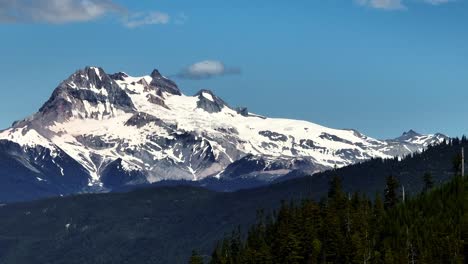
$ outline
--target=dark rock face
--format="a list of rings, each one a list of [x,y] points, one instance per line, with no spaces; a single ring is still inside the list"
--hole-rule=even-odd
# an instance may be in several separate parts
[[[403,133],[400,137],[394,139],[394,141],[398,141],[400,142],[414,139],[418,137],[423,136],[412,129],[408,131]]]
[[[305,140],[306,139],[301,139],[300,142],[300,146],[304,148],[311,149],[322,149],[322,150],[326,148],[318,146],[315,142],[309,139]]]
[[[211,144],[207,141],[204,140],[193,133],[184,133],[180,134],[174,134],[175,138],[173,142],[175,156],[181,153],[185,156],[191,156],[190,160],[192,164],[196,164],[195,168],[202,163],[208,163],[203,165],[205,166],[217,161],[216,160]]]
[[[26,148],[7,140],[0,140],[0,181],[0,202],[10,202],[36,199],[40,198],[64,195],[69,195],[80,192],[86,189],[89,181],[89,175],[81,165],[65,153],[59,149],[57,153],[52,154],[50,150],[42,147]],[[68,175],[65,178],[64,174]]]
[[[150,123],[154,123],[158,125],[159,126],[164,126],[165,124],[162,120],[154,116],[141,112],[139,112],[135,114],[124,124],[127,126],[135,126],[139,128],[144,126]]]
[[[266,182],[273,182],[285,176],[291,171],[300,171],[301,173],[310,175],[324,168],[315,164],[312,160],[300,158],[296,159],[270,159],[260,156],[248,155],[228,165],[222,175],[221,180],[229,181],[243,179],[251,180],[254,179]]]
[[[117,73],[109,75],[109,77],[113,79],[113,80],[117,80],[124,81],[125,79],[125,78],[129,77],[128,75],[122,72],[118,72],[120,73]]]
[[[223,178],[231,178],[231,179],[254,172],[262,171],[264,170],[266,166],[266,162],[265,160],[258,157],[256,157],[252,155],[245,156],[245,157],[234,162],[227,167],[223,173]]]
[[[135,186],[147,184],[149,183],[146,177],[142,172],[138,171],[127,171],[123,169],[122,160],[118,159],[119,160],[114,161],[107,165],[102,173],[101,180],[105,187],[110,189],[117,188],[121,188],[127,185],[135,185]]]
[[[57,88],[53,93],[49,100],[40,108],[39,113],[42,113],[46,120],[56,120],[60,122],[69,119],[73,114],[72,112],[73,104],[64,98],[66,98],[66,91],[61,89]],[[22,122],[18,122],[14,125],[17,125]]]
[[[128,112],[132,112],[135,108],[131,99],[124,90],[121,89],[115,81],[100,68],[88,67],[76,72],[58,86],[53,93],[50,99],[38,111],[50,121],[61,121],[65,120],[73,115],[73,110],[80,112],[84,112],[83,100],[87,102],[92,106],[96,106],[99,103],[108,104],[113,107]],[[108,115],[112,114],[113,109],[106,109],[103,115]],[[84,114],[83,118],[89,117],[94,118],[93,114]]]
[[[215,95],[212,91],[208,90],[200,90],[196,95],[198,98],[197,107],[200,108],[209,113],[216,113],[221,112],[224,107],[229,107],[226,102],[225,102],[220,98]]]
[[[359,158],[364,159],[368,159],[372,158],[372,157],[355,149],[342,149],[338,151],[337,150],[336,154],[344,159],[350,159],[358,157]]]
[[[116,146],[118,142],[113,142],[105,141],[100,137],[88,135],[81,135],[76,137],[76,140],[81,143],[85,145],[90,147],[90,148],[98,150],[112,148]]]
[[[287,136],[282,134],[270,131],[260,131],[259,134],[270,139],[272,141],[279,141],[286,142],[288,138]]]
[[[325,139],[332,141],[345,143],[347,144],[351,144],[353,143],[349,141],[341,138],[337,136],[328,134],[326,133],[322,133],[320,136],[320,138]]]
[[[161,106],[167,109],[170,109],[166,104],[164,100],[161,96],[155,96],[151,94],[149,94],[147,98],[150,103]]]
[[[155,69],[151,74],[152,80],[150,84],[150,86],[160,89],[162,92],[166,92],[175,95],[182,95],[182,94],[175,82],[172,81],[162,76],[159,71]]]
[[[238,107],[235,109],[237,113],[243,116],[248,117],[249,115],[248,108],[246,107]]]

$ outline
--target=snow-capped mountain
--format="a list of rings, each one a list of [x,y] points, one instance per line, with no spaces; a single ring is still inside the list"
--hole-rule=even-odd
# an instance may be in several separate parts
[[[233,108],[209,90],[202,90],[193,96],[184,95],[174,82],[163,76],[156,69],[149,76],[133,77],[125,73],[107,74],[102,68],[88,67],[73,74],[56,88],[51,97],[37,113],[26,119],[14,123],[12,127],[0,133],[0,155],[5,157],[0,167],[11,168],[7,173],[1,172],[0,183],[8,181],[13,185],[19,177],[21,184],[44,190],[51,195],[66,194],[87,191],[109,190],[127,185],[136,185],[152,183],[164,180],[180,180],[197,181],[209,178],[225,179],[254,178],[270,182],[296,169],[310,174],[337,166],[344,166],[376,157],[387,158],[406,155],[447,139],[443,134],[423,135],[410,131],[395,139],[389,140],[379,140],[368,137],[354,130],[333,129],[304,121],[264,117],[251,113],[245,108]]]

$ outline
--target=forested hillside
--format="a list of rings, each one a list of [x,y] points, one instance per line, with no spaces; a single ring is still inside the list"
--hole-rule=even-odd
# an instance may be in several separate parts
[[[363,195],[375,196],[377,190],[383,190],[386,183],[385,179],[392,173],[400,184],[411,181],[417,183],[413,189],[418,192],[423,190],[424,175],[430,171],[435,186],[450,179],[454,173],[453,159],[467,143],[458,141],[433,147],[421,154],[417,154],[402,160],[374,160],[314,176],[294,179],[265,187],[229,193],[219,193],[196,187],[180,186],[153,187],[125,193],[89,194],[24,203],[0,205],[0,264],[12,263],[17,264],[28,263],[80,263],[186,263],[193,249],[199,252],[207,261],[218,241],[239,227],[243,235],[256,220],[258,210],[263,209],[265,217],[279,208],[281,200],[286,201],[282,210],[299,212],[300,201],[309,199],[307,206],[315,208],[319,214],[312,214],[320,219],[328,210],[322,211],[328,199],[320,203],[321,198],[328,196],[329,183],[337,174],[342,180],[344,193],[337,196],[350,211],[350,215],[360,214],[362,209],[352,209],[355,201],[357,208],[373,208],[369,202],[373,197],[366,200]],[[432,204],[434,211],[445,214],[446,206],[438,199]],[[341,217],[328,214],[329,218],[339,219],[337,225],[342,226]],[[348,194],[360,190],[361,195],[354,195],[349,202]],[[317,237],[320,242],[320,251],[328,245]],[[386,256],[384,251],[379,251],[381,257]],[[289,201],[294,201],[296,205],[291,207]],[[401,195],[401,189],[397,188],[396,192]],[[414,187],[406,184],[408,190]]]
[[[246,239],[242,239],[241,233],[237,231],[223,241],[219,242],[212,255],[211,264],[231,263],[258,264],[275,263],[290,264],[315,263],[465,263],[467,242],[468,224],[467,204],[468,200],[468,181],[460,176],[439,188],[432,189],[433,185],[430,175],[426,175],[424,192],[408,200],[398,193],[399,184],[395,177],[388,176],[383,199],[380,195],[373,201],[357,192],[349,196],[342,190],[340,177],[336,176],[331,182],[327,197],[319,202],[308,199],[298,203],[283,203],[280,209],[272,215],[261,215],[257,223],[250,228]],[[202,259],[194,254],[189,263],[201,263]]]
[[[383,159],[374,159],[358,164],[341,168],[335,171],[331,170],[316,174],[312,177],[314,182],[319,183],[322,188],[327,189],[329,181],[334,175],[338,175],[342,178],[344,191],[352,193],[358,191],[372,197],[377,193],[382,193],[385,187],[387,177],[393,175],[405,189],[408,194],[416,194],[422,191],[424,186],[423,174],[430,173],[436,185],[449,181],[453,177],[455,168],[459,170],[460,162],[461,148],[468,150],[468,142],[465,136],[460,139],[456,138],[434,146],[430,146],[421,153],[415,153],[402,159],[398,158],[382,160]],[[319,199],[322,197],[314,197]]]

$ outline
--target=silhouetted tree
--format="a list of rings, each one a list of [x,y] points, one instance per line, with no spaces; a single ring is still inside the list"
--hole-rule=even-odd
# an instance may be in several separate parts
[[[387,209],[393,208],[398,202],[399,200],[397,191],[399,187],[399,184],[397,178],[392,175],[390,175],[387,179],[386,183],[386,187],[384,191],[384,198],[385,196],[384,203],[384,208]]]
[[[462,157],[461,153],[458,153],[453,159],[453,171],[456,176],[461,174],[462,158]]]
[[[424,175],[423,179],[424,181],[424,185],[423,192],[426,192],[433,188],[434,184],[433,178],[431,173],[430,172],[426,172]]]

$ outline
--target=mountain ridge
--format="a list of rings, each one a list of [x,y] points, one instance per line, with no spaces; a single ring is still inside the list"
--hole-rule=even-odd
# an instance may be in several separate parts
[[[292,171],[300,170],[309,175],[336,167],[341,167],[374,158],[389,158],[421,151],[430,145],[439,143],[449,138],[441,134],[424,135],[413,133],[392,140],[378,140],[364,135],[357,131],[327,128],[307,121],[262,117],[250,112],[245,108],[234,108],[209,90],[201,90],[193,96],[184,95],[175,82],[165,77],[156,69],[148,76],[133,77],[123,72],[108,74],[100,67],[87,67],[77,71],[60,83],[38,112],[28,118],[14,123],[12,127],[0,132],[0,140],[19,144],[24,149],[20,164],[41,166],[39,158],[29,154],[37,147],[43,147],[49,150],[52,158],[63,151],[89,173],[88,185],[82,186],[82,191],[107,191],[127,185],[149,184],[165,180],[185,180],[198,181],[210,178],[237,179],[256,179],[268,184]],[[48,176],[40,172],[43,185],[47,188]],[[63,167],[58,163],[52,163],[59,169]],[[69,172],[60,170],[65,178]],[[38,181],[32,177],[29,181]]]

